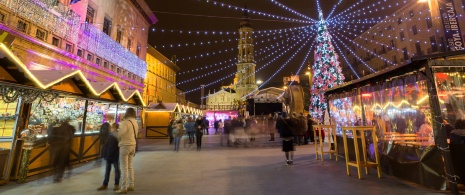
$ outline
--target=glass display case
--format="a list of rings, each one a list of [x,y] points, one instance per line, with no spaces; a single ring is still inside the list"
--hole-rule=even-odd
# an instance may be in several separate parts
[[[76,134],[81,134],[84,114],[85,100],[82,100],[75,98],[59,97],[61,98],[57,98],[51,102],[47,102],[40,99],[35,100],[32,104],[31,109],[28,126],[28,128],[33,130],[41,137],[47,136],[49,129],[54,126],[59,125],[60,120],[69,119],[70,121],[70,125],[74,126],[76,130]]]
[[[380,141],[384,141],[395,144],[404,144],[418,146],[431,146],[435,144],[434,141],[430,103],[425,79],[423,74],[411,74],[397,77],[376,85],[367,85],[351,92],[335,96],[329,99],[331,117],[338,127],[339,133],[342,126],[357,126],[361,125],[378,127],[376,133]]]
[[[1,95],[0,98],[0,138],[11,138],[13,135],[14,128],[16,116],[16,112],[17,102],[9,103],[5,103],[5,102],[1,100]]]
[[[113,113],[116,110],[111,108],[116,108],[116,104],[111,105],[113,104],[99,102],[95,101],[89,101],[88,104],[86,118],[86,124],[85,133],[88,134],[95,133],[99,133],[101,125],[106,122],[113,123],[115,118]]]

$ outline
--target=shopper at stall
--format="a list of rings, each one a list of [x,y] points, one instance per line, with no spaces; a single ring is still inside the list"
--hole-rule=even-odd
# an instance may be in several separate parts
[[[51,133],[48,136],[48,141],[50,145],[50,151],[52,155],[52,164],[54,168],[54,182],[61,182],[63,177],[66,166],[68,166],[69,157],[72,143],[73,136],[76,131],[74,127],[69,124],[69,119],[65,119],[61,122],[60,126],[56,126],[51,129]]]
[[[222,120],[219,120],[218,125],[220,135],[221,134],[223,134],[223,132],[224,124]]]
[[[195,122],[196,131],[195,134],[197,147],[197,151],[199,151],[201,150],[202,138],[204,131],[204,120],[200,115],[197,120]]]
[[[99,133],[100,145],[100,152],[102,159],[103,157],[103,150],[110,133],[110,124],[108,118],[107,119],[102,125],[101,125]]]
[[[98,191],[105,190],[109,187],[108,186],[110,175],[112,165],[114,166],[115,178],[114,189],[115,191],[120,189],[119,185],[120,177],[120,170],[118,160],[119,162],[119,152],[118,141],[116,135],[117,130],[119,126],[118,124],[114,123],[111,126],[109,134],[102,151],[103,151],[102,156],[106,161],[105,175],[103,183],[104,184],[97,189]]]
[[[118,143],[120,151],[119,159],[121,174],[120,190],[115,191],[119,194],[126,193],[128,191],[134,191],[134,174],[132,162],[134,156],[136,151],[136,133],[139,127],[135,118],[137,114],[133,108],[127,108],[122,121],[120,123],[120,127],[117,134],[118,139],[119,143]]]

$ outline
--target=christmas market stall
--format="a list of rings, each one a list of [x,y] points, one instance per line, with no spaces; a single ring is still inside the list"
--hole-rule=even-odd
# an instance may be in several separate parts
[[[193,117],[193,119],[203,115],[201,110],[178,104],[179,103],[164,103],[160,102],[156,104],[151,104],[145,108],[146,132],[145,136],[148,138],[160,138],[164,139],[169,137],[168,132],[168,128],[171,119],[182,119],[186,120],[188,116],[189,117]]]
[[[456,182],[460,182],[458,178],[465,178],[463,170],[465,152],[463,143],[464,137],[460,137],[465,125],[465,52],[453,52],[445,54],[425,56],[421,58],[412,59],[411,63],[392,67],[325,91],[331,121],[336,124],[339,136],[337,138],[338,146],[343,147],[341,135],[343,126],[375,126],[379,146],[375,146],[367,139],[368,156],[374,158],[374,147],[378,147],[382,170],[387,174],[418,183],[431,188],[444,190],[449,186],[453,190],[456,186]],[[341,147],[338,151],[345,151]],[[453,155],[457,153],[462,155]]]
[[[86,78],[81,70],[70,69],[66,70],[31,70],[8,48],[0,43],[0,131],[0,182],[6,182],[11,179],[16,179],[23,183],[28,176],[52,170],[49,145],[47,139],[51,129],[65,119],[76,129],[71,145],[70,163],[74,164],[88,161],[100,157],[100,126],[105,122],[113,123],[121,119],[126,107],[140,108],[144,106],[141,95],[137,89],[122,89],[117,82],[91,82]]]

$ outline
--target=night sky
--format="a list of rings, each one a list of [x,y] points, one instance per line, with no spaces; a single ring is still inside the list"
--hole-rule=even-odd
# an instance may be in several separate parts
[[[146,0],[160,22],[152,26],[155,30],[149,33],[149,43],[169,59],[175,54],[178,60],[177,64],[181,69],[177,77],[178,87],[190,93],[186,94],[188,100],[195,103],[200,103],[200,90],[195,90],[202,84],[216,83],[206,87],[205,92],[218,90],[221,85],[226,85],[233,82],[233,76],[218,82],[221,78],[236,71],[236,60],[230,61],[237,56],[237,42],[239,25],[244,11],[228,7],[228,5],[244,7],[245,0],[218,0],[214,1],[200,0]],[[270,86],[282,87],[282,77],[295,74],[304,62],[303,72],[307,67],[308,61],[313,62],[313,47],[310,51],[310,46],[315,36],[312,32],[301,29],[267,35],[258,31],[295,28],[313,25],[301,22],[278,19],[251,13],[255,11],[305,21],[309,21],[280,7],[269,0],[248,0],[247,5],[255,37],[255,51],[256,69],[266,65],[263,69],[256,74],[256,79],[264,81],[275,75],[262,89]],[[405,2],[401,0],[320,0],[321,8],[325,17],[330,13],[334,5],[341,1],[331,16],[335,16],[357,2],[364,1],[351,10],[364,9],[358,17],[363,20],[392,14],[395,7],[395,1]],[[316,0],[278,0],[278,2],[304,15],[314,19],[318,19],[318,12]],[[375,23],[369,24],[359,24],[358,29],[367,29]],[[387,7],[381,12],[370,12],[374,7]],[[280,72],[276,71],[294,56]],[[236,36],[232,34],[227,35],[226,32],[236,32]],[[391,10],[388,9],[388,5],[392,5]],[[221,7],[221,3],[228,4]],[[192,79],[204,75],[202,78]],[[308,44],[304,45],[309,38]],[[276,60],[270,61],[279,56]],[[307,60],[303,61],[307,55]]]

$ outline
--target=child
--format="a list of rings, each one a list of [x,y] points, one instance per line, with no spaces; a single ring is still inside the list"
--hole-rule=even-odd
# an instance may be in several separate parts
[[[103,183],[103,185],[97,189],[98,191],[102,190],[106,190],[108,185],[111,169],[112,164],[113,164],[115,171],[115,180],[114,189],[115,191],[120,189],[119,185],[120,175],[119,163],[118,162],[119,156],[119,152],[118,141],[115,134],[119,126],[118,124],[114,123],[113,123],[110,129],[110,133],[107,139],[102,151],[103,151],[102,157],[106,160],[106,164],[105,177]]]

